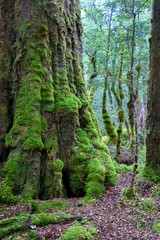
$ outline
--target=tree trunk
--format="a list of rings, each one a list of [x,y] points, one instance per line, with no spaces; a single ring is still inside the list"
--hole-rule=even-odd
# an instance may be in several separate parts
[[[3,113],[0,120],[2,133],[1,146],[1,159],[3,159],[2,148],[4,151],[4,137],[6,133],[5,142],[6,147],[5,152],[8,153],[8,160],[3,170],[4,176],[4,183],[11,188],[14,194],[21,194],[26,198],[38,198],[47,199],[64,195],[65,193],[69,196],[82,196],[86,192],[88,196],[94,195],[99,196],[104,190],[104,181],[112,185],[116,183],[116,175],[114,167],[108,154],[108,150],[102,141],[96,118],[89,103],[85,88],[82,67],[82,47],[81,36],[82,30],[80,18],[79,1],[61,0],[54,0],[50,1],[44,0],[35,1],[31,0],[22,1],[18,0],[0,0],[1,12],[0,16],[2,21],[0,34],[1,34],[0,66],[2,71],[3,77],[0,83],[3,94],[0,95],[0,108]],[[1,59],[6,59],[7,63],[2,61]],[[10,109],[7,105],[11,105]]]
[[[159,98],[160,90],[160,5],[158,0],[154,0],[153,7],[152,31],[151,34],[152,36],[150,42],[150,72],[148,84],[148,101],[147,108],[148,112],[147,117],[147,140],[146,144],[147,150],[147,157],[146,155],[147,162],[147,166],[150,166],[151,168],[156,170],[160,172],[160,96]]]

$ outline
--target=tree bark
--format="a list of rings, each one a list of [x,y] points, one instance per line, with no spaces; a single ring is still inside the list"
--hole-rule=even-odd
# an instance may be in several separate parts
[[[88,196],[96,195],[99,196],[104,190],[104,181],[112,185],[116,183],[116,175],[114,167],[108,154],[108,150],[102,141],[96,118],[90,106],[86,92],[82,68],[82,46],[81,35],[82,31],[79,7],[79,1],[61,0],[41,0],[37,1],[29,0],[23,1],[17,0],[13,1],[9,0],[6,2],[10,5],[5,8],[6,0],[1,0],[1,17],[4,23],[1,27],[2,42],[0,56],[2,60],[6,54],[8,59],[11,59],[10,64],[7,71],[1,59],[0,64],[1,70],[7,73],[0,83],[2,87],[0,89],[5,94],[0,95],[0,102],[3,104],[0,109],[5,110],[2,116],[1,122],[2,140],[2,147],[4,150],[4,135],[5,137],[5,150],[8,154],[8,160],[3,170],[4,176],[4,183],[11,188],[14,194],[21,194],[26,198],[38,198],[47,199],[61,196],[65,194],[69,196],[82,196],[86,192]],[[11,96],[13,113],[9,111],[10,98],[7,96]],[[11,21],[7,28],[5,21]],[[3,154],[1,149],[1,156],[4,160]],[[100,168],[101,174],[97,173]],[[95,172],[97,177],[93,178]]]
[[[146,158],[147,162],[147,166],[149,166],[154,169],[159,170],[160,170],[160,96],[159,98],[160,90],[160,36],[160,5],[158,0],[154,0],[153,5],[153,12],[152,27],[150,43],[150,71],[148,83],[148,98],[147,111],[148,109],[147,118],[147,142],[146,140],[147,154]]]

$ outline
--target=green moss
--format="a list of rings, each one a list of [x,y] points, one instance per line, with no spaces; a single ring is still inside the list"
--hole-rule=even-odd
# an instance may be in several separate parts
[[[103,136],[102,139],[104,143],[108,146],[110,141],[109,136]]]
[[[61,172],[63,170],[64,166],[64,164],[62,160],[58,159],[54,160],[56,161],[48,162],[47,168],[50,170],[57,171],[57,172]]]
[[[105,175],[106,171],[105,166],[100,160],[96,159],[94,159],[88,166],[88,173],[87,182],[85,188],[87,197],[88,196],[94,197],[92,196],[96,195],[94,196],[98,197],[103,193],[105,189],[104,187]]]
[[[55,110],[58,112],[66,112],[74,115],[78,115],[79,104],[79,100],[78,99],[74,94],[70,93],[65,94],[61,93],[57,95],[55,101]]]
[[[49,202],[44,202],[40,203],[39,207],[41,211],[45,211],[47,209],[54,209],[58,208],[56,209],[61,210],[70,205],[70,202],[66,201],[62,201],[56,200],[57,201]]]
[[[36,240],[38,238],[37,234],[35,230],[31,230],[28,235],[28,238],[32,240]]]
[[[136,195],[135,190],[133,187],[128,187],[130,188],[126,189],[123,196],[125,197],[123,198],[126,198],[130,200],[135,199]]]
[[[0,232],[0,238],[6,237],[8,235],[15,232],[22,231],[26,230],[28,227],[28,226],[25,221],[26,220],[29,218],[29,214],[22,214],[17,217],[10,218],[8,219],[0,220],[0,227],[1,225]]]
[[[31,135],[33,136],[28,137],[25,141],[22,146],[24,150],[33,150],[37,149],[41,150],[44,149],[44,145],[41,138],[37,138],[36,134],[35,136]]]
[[[125,113],[122,107],[121,107],[118,112],[118,118],[121,123],[124,122],[125,118]]]
[[[74,194],[78,196],[79,193],[80,195],[80,192],[84,192],[85,179],[86,175],[86,171],[87,165],[90,159],[91,153],[91,146],[89,138],[86,132],[83,130],[79,128],[77,132],[78,136],[78,139],[77,146],[73,149],[73,153],[70,166],[69,167],[71,173],[70,180],[70,185]]]
[[[152,212],[155,207],[155,203],[154,200],[155,202],[154,198],[146,198],[144,199],[139,201],[138,204],[138,208],[142,211],[148,212]]]
[[[105,128],[109,137],[110,137],[110,140],[114,143],[116,143],[117,139],[117,135],[115,131],[115,129],[111,121],[111,119],[109,114],[106,110],[104,111],[103,112],[103,119],[105,126]]]
[[[11,154],[13,153],[10,154],[7,162],[4,168],[3,167],[3,171],[5,174],[5,184],[9,186],[12,190],[17,191],[18,191],[19,186],[20,182],[19,183],[20,179],[19,176],[24,173],[26,166],[24,165],[24,161],[22,157],[19,152],[14,152],[16,153]]]
[[[0,183],[0,203],[10,204],[11,203],[15,203],[17,200],[17,198],[13,195],[11,187],[8,186],[4,183]]]
[[[48,213],[50,214],[45,213],[41,213],[36,217],[34,217],[36,218],[32,220],[32,224],[38,226],[44,226],[50,224],[55,224],[57,223],[57,219],[56,215],[52,214]]]
[[[158,186],[156,186],[156,187],[152,193],[152,195],[157,197],[160,196],[160,185]]]
[[[124,95],[123,90],[121,87],[119,90],[119,95],[121,100],[125,99],[124,98]]]
[[[96,89],[93,87],[91,87],[89,93],[89,101],[91,105],[93,101],[93,97]]]
[[[115,163],[115,168],[117,173],[122,174],[129,171],[133,171],[134,167],[134,164],[130,166],[128,166],[124,164],[119,164]]]
[[[71,227],[63,234],[61,238],[58,239],[63,240],[85,240],[83,239],[87,240],[91,240],[94,239],[92,236],[84,227],[80,226],[75,226]]]
[[[39,211],[39,206],[38,202],[34,200],[31,200],[30,199],[29,204],[31,208],[31,213],[38,213]]]
[[[105,164],[106,168],[106,171],[105,182],[107,185],[114,186],[117,184],[117,175],[114,164],[109,155],[107,156],[107,160]]]
[[[160,183],[160,170],[155,168],[153,165],[153,167],[151,166],[145,166],[143,170],[143,177],[157,183]]]
[[[94,236],[98,234],[98,232],[94,227],[88,226],[88,230],[91,234],[92,235]]]
[[[160,233],[160,219],[159,219],[155,221],[154,221],[152,226],[152,230],[155,232],[156,232]]]

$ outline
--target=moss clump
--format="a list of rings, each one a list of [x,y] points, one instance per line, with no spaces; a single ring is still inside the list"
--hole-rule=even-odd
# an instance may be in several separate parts
[[[73,150],[73,154],[70,166],[71,177],[70,178],[70,183],[73,193],[78,196],[80,193],[84,192],[85,181],[87,164],[88,164],[91,156],[91,146],[89,138],[86,132],[80,128],[79,127],[77,135],[78,133],[77,145]]]
[[[92,236],[84,227],[80,226],[74,226],[72,227],[71,227],[63,234],[61,238],[58,239],[60,240],[93,240],[94,238]]]
[[[70,202],[66,201],[60,201],[56,200],[58,201],[48,202],[44,202],[40,203],[39,208],[41,211],[45,211],[45,210],[50,208],[53,209],[58,208],[56,209],[61,210],[66,207],[70,205]]]
[[[25,221],[26,220],[29,218],[29,214],[22,214],[17,217],[10,218],[8,219],[0,220],[0,238],[6,237],[8,235],[15,232],[22,231],[26,230],[28,227],[28,226]]]
[[[40,209],[39,210],[39,205],[37,201],[33,200],[31,200],[30,199],[29,204],[31,208],[31,213],[38,213]]]
[[[41,213],[36,217],[35,215],[35,219],[32,220],[32,224],[38,226],[44,226],[50,224],[56,224],[57,222],[57,217],[53,214]]]
[[[63,94],[61,93],[57,95],[55,101],[55,109],[58,113],[62,112],[66,112],[70,114],[77,115],[78,115],[79,104],[79,100],[74,94],[70,93],[65,94],[65,93]]]
[[[93,97],[96,89],[94,88],[96,87],[91,87],[89,93],[89,101],[91,105],[93,101]]]
[[[23,177],[20,178],[20,175],[24,173],[25,173],[26,167],[24,164],[24,160],[20,154],[19,152],[14,152],[16,153],[11,154],[13,153],[10,154],[7,162],[4,168],[3,167],[3,171],[5,174],[5,184],[9,186],[13,191],[17,192],[19,190],[19,186],[23,181]]]
[[[106,170],[105,183],[110,186],[115,186],[117,183],[117,175],[114,164],[110,157],[111,156],[107,156],[107,160],[105,164],[106,166]]]
[[[121,123],[124,122],[125,118],[125,113],[122,107],[121,107],[118,112],[118,118]]]
[[[40,150],[44,149],[44,145],[40,136],[40,138],[36,138],[38,137],[33,135],[27,138],[27,139],[22,146],[23,146],[23,149],[27,151],[27,150],[31,150],[38,149]]]
[[[124,98],[124,95],[123,90],[121,87],[119,90],[119,95],[121,100],[125,99]]]
[[[94,197],[93,196],[99,197],[105,190],[104,185],[106,169],[104,164],[99,160],[98,159],[94,159],[88,166],[88,173],[87,182],[85,187],[86,191],[86,195],[90,197]]]
[[[28,238],[32,240],[36,240],[38,238],[37,234],[35,230],[31,230],[28,235]]]
[[[13,195],[11,187],[10,187],[4,183],[0,183],[0,203],[3,203],[8,204],[17,202],[17,198]]]
[[[47,193],[48,194],[49,192],[53,195],[57,197],[58,196],[62,196],[62,191],[63,187],[62,182],[62,171],[64,167],[64,164],[62,160],[58,159],[50,161],[47,164],[47,168],[49,172],[50,172],[48,177],[46,177],[45,182],[45,186],[48,188]]]
[[[54,161],[48,162],[47,167],[50,172],[52,170],[58,172],[62,172],[63,168],[64,168],[64,164],[62,160],[58,159],[57,159]]]
[[[116,143],[117,139],[117,135],[115,131],[115,129],[111,121],[111,119],[109,114],[106,109],[104,112],[103,110],[103,119],[105,126],[105,128],[109,137],[110,137],[110,140],[114,143]]]
[[[117,164],[117,161],[115,164],[115,168],[117,173],[122,174],[129,171],[133,171],[134,167],[134,164],[130,166],[123,164]]]
[[[109,136],[103,136],[102,139],[104,143],[108,146],[110,141]]]

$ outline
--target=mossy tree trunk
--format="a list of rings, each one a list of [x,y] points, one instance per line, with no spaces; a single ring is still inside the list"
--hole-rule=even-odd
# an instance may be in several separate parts
[[[147,166],[153,168],[151,169],[156,170],[160,172],[160,96],[159,98],[160,90],[160,26],[160,5],[158,0],[154,0],[153,5],[153,10],[152,29],[150,43],[150,73],[148,83],[148,98],[147,111],[148,109],[147,118],[147,143],[146,141],[147,155],[146,157],[147,161]],[[160,176],[159,179],[160,181]]]
[[[1,61],[0,65],[3,76],[1,83],[4,94],[0,95],[0,99],[3,104],[0,109],[4,110],[0,124],[2,121],[2,143],[4,149],[4,135],[6,148],[5,150],[8,155],[7,163],[3,169],[4,185],[10,188],[14,194],[21,194],[26,198],[40,198],[47,199],[64,195],[65,193],[69,196],[81,196],[86,192],[88,196],[99,196],[104,190],[104,182],[114,185],[116,182],[116,175],[114,167],[108,154],[108,150],[102,141],[96,118],[89,103],[85,88],[82,67],[82,47],[81,36],[82,30],[80,18],[79,1],[61,0],[52,0],[54,1],[42,0],[37,1],[29,0],[23,1],[1,0],[2,10],[2,19],[4,23],[1,27],[2,42],[0,54],[0,59],[7,59],[8,69],[5,67],[6,62]],[[7,111],[10,97],[12,100],[11,111]],[[6,28],[6,19],[13,23]],[[9,117],[12,121],[9,124]],[[11,19],[7,17],[12,15]]]

